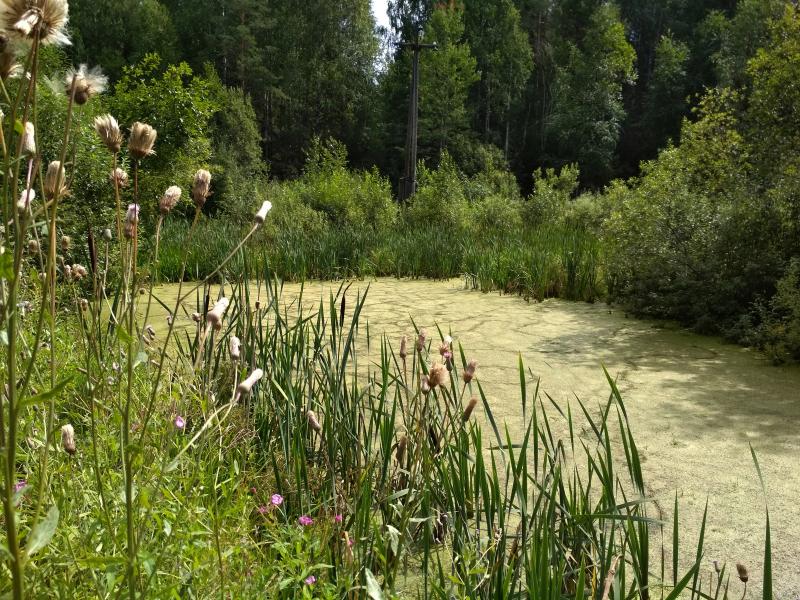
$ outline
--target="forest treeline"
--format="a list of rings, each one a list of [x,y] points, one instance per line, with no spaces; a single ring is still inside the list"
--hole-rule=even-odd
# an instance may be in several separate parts
[[[267,246],[284,275],[326,277],[384,274],[445,277],[469,273],[486,289],[503,289],[537,297],[610,298],[643,315],[674,319],[694,328],[767,349],[776,359],[800,358],[800,56],[800,14],[792,0],[393,0],[389,5],[391,31],[376,31],[368,0],[75,0],[71,7],[72,46],[66,51],[45,48],[43,69],[57,76],[69,64],[101,65],[110,78],[109,90],[77,115],[76,174],[64,228],[105,227],[115,210],[108,196],[107,161],[91,127],[93,115],[111,112],[125,125],[141,119],[159,128],[156,155],[148,158],[148,176],[139,182],[143,198],[157,198],[169,184],[188,188],[196,168],[211,170],[214,192],[203,211],[218,216],[217,239],[224,241],[262,198],[275,201],[274,223]],[[439,45],[421,57],[419,154],[422,165],[419,191],[405,207],[394,202],[405,143],[411,57],[398,43],[414,38]],[[44,148],[55,147],[66,110],[64,94],[42,89],[39,101],[49,122],[40,133]],[[142,206],[143,230],[154,225],[154,202]],[[192,252],[214,254],[210,242]],[[204,274],[200,257],[192,276]]]

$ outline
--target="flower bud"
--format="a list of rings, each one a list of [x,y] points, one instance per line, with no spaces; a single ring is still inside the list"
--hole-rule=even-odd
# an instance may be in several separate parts
[[[254,221],[259,225],[263,224],[268,213],[271,210],[272,206],[271,202],[267,201],[264,201],[261,207],[255,216]]]
[[[462,375],[464,382],[468,384],[473,380],[478,364],[477,360],[471,359],[468,363]]]
[[[313,410],[309,410],[306,414],[309,425],[315,432],[321,434],[322,428],[317,416]]]
[[[29,212],[31,204],[35,198],[36,194],[35,190],[31,189],[27,189],[22,191],[17,203],[17,208],[20,214],[23,215]]]
[[[28,241],[28,249],[29,253],[34,254],[38,253],[40,249],[40,245],[38,241],[36,239],[32,239]]]
[[[225,312],[229,305],[229,299],[225,297],[221,297],[216,303],[212,310],[207,314],[206,319],[208,323],[212,324],[215,330],[220,330],[222,326],[222,322]]]
[[[229,348],[230,348],[230,357],[232,361],[236,361],[240,359],[241,346],[241,342],[237,336],[231,336]]]
[[[150,155],[154,154],[154,146],[157,136],[157,131],[149,125],[139,122],[135,122],[132,127],[129,139],[129,152],[134,158],[140,160]]]
[[[66,179],[65,170],[60,161],[52,161],[48,166],[44,182],[44,195],[47,200],[57,200],[67,194]]]
[[[427,333],[424,328],[419,330],[416,347],[419,352],[423,352],[425,350],[427,338]]]
[[[466,407],[463,413],[463,422],[468,422],[470,418],[473,411],[477,404],[477,398],[473,397],[469,402]]]
[[[103,231],[103,238],[106,242],[110,242],[114,239],[113,238],[112,232],[110,228],[105,228]]]
[[[744,583],[747,583],[749,579],[749,574],[747,569],[744,565],[740,563],[736,563],[736,568],[739,579]]]
[[[71,246],[71,240],[70,236],[64,235],[63,235],[60,240],[60,244],[62,252],[68,252]]]
[[[447,371],[445,365],[438,363],[431,365],[428,375],[428,382],[431,388],[432,389],[445,384],[448,378]]]
[[[401,339],[399,354],[400,358],[405,361],[407,357],[407,336],[403,335]]]
[[[66,424],[62,426],[61,431],[62,446],[64,450],[70,455],[74,455],[76,452],[76,447],[74,433],[74,427],[70,424]]]

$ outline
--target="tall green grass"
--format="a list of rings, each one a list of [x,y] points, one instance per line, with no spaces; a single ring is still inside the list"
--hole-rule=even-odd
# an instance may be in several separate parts
[[[419,228],[400,226],[379,232],[369,228],[327,228],[315,235],[293,230],[264,234],[251,246],[252,260],[270,268],[277,276],[286,280],[301,281],[308,279],[331,280],[384,276],[441,279],[463,277],[468,287],[488,292],[496,290],[540,300],[551,297],[593,301],[604,296],[605,290],[600,243],[592,233],[564,225],[545,225],[517,234],[485,236],[473,231],[451,233],[435,227]],[[202,222],[198,227],[199,243],[189,248],[186,276],[191,279],[202,278],[212,272],[224,257],[231,241],[240,237],[240,228],[220,220]],[[160,253],[159,273],[163,281],[176,281],[182,272],[181,263],[188,226],[178,221],[165,226]],[[234,277],[241,274],[241,262],[234,262],[227,266],[227,275]]]

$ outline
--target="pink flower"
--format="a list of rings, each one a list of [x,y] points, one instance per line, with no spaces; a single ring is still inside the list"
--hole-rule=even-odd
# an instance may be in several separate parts
[[[316,577],[312,575],[310,575],[304,580],[306,585],[312,585],[316,583]]]
[[[343,516],[340,514],[336,514],[334,518],[334,521],[337,523],[342,523],[343,519]]]
[[[252,488],[251,486],[249,490],[252,495],[254,495],[258,492],[257,491],[256,487],[253,486]]]
[[[27,485],[27,481],[23,479],[19,481],[14,484],[14,493],[18,493],[19,492]]]
[[[309,526],[313,524],[314,522],[312,518],[306,515],[302,515],[304,516],[299,517],[298,522],[301,526]]]
[[[283,502],[284,498],[279,494],[273,494],[271,497],[271,501],[272,505],[276,506],[280,506]]]
[[[265,505],[260,505],[262,506],[259,506],[257,510],[258,510],[259,514],[263,515],[267,513],[269,511],[269,507]]]
[[[182,430],[184,429],[186,424],[184,419],[181,415],[175,417],[174,423],[175,427]]]

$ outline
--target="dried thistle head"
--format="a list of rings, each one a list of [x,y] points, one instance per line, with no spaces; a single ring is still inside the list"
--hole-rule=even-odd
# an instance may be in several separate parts
[[[124,233],[127,239],[131,239],[135,236],[139,219],[139,212],[140,208],[138,204],[130,204],[126,212],[124,231]]]
[[[462,375],[464,382],[468,384],[472,381],[475,375],[478,364],[477,360],[471,359],[468,363]]]
[[[422,352],[425,350],[427,338],[427,332],[423,327],[419,332],[416,345],[418,352]]]
[[[104,145],[114,154],[120,151],[123,139],[123,136],[117,120],[110,114],[104,114],[96,117],[94,121],[94,127]]]
[[[135,158],[140,160],[150,155],[154,154],[154,146],[157,136],[157,131],[149,125],[139,122],[135,122],[132,127],[129,139],[129,150],[131,155]]]
[[[117,166],[109,175],[109,180],[112,184],[121,188],[127,187],[129,181],[129,177],[127,173],[121,168]]]
[[[81,280],[87,276],[88,272],[86,268],[82,265],[77,263],[72,265],[72,271],[73,275],[76,280]]]
[[[432,389],[445,384],[448,378],[446,366],[440,363],[435,363],[430,368],[428,375],[428,382],[431,388]]]
[[[45,176],[44,183],[44,193],[47,200],[50,201],[57,200],[65,196],[68,192],[66,184],[66,179],[65,170],[60,161],[52,161],[48,166]]]
[[[79,301],[79,306],[81,310],[81,311],[85,312],[87,311],[89,307],[89,303],[87,299],[85,298],[80,298]]]
[[[165,192],[161,198],[159,204],[159,208],[162,215],[168,214],[174,207],[180,199],[183,190],[177,186],[170,186]]]
[[[70,41],[65,31],[68,20],[68,5],[67,0],[0,0],[0,17],[6,30],[23,39],[28,40],[39,39],[42,44],[70,45]]]
[[[747,568],[741,563],[736,563],[736,568],[739,579],[744,583],[747,583],[749,579],[749,574]]]
[[[85,105],[92,97],[105,91],[109,79],[104,75],[99,67],[88,68],[86,64],[81,64],[78,69],[70,68],[65,75],[66,92],[67,96],[72,96],[74,86],[74,102],[78,105]]]
[[[40,249],[40,245],[38,241],[36,239],[32,239],[28,241],[28,249],[29,253],[33,254],[38,253]]]
[[[191,317],[192,321],[196,323],[200,323],[202,319],[202,315],[198,312],[192,312]]]
[[[36,155],[35,128],[33,122],[25,122],[24,125],[22,137],[22,154],[31,157]]]
[[[195,204],[198,208],[202,208],[210,194],[210,190],[211,176],[210,172],[204,169],[199,169],[194,176],[192,188],[192,194]]]
[[[67,235],[63,235],[60,239],[60,245],[62,252],[68,252],[71,246],[71,237]]]
[[[400,346],[399,355],[401,359],[405,361],[407,357],[407,336],[403,335],[401,339]]]
[[[113,241],[113,236],[112,232],[110,228],[105,228],[103,231],[102,238],[103,236],[104,241],[109,242]]]
[[[61,429],[62,448],[70,455],[74,455],[76,452],[75,435],[73,426],[70,424],[64,424]]]

